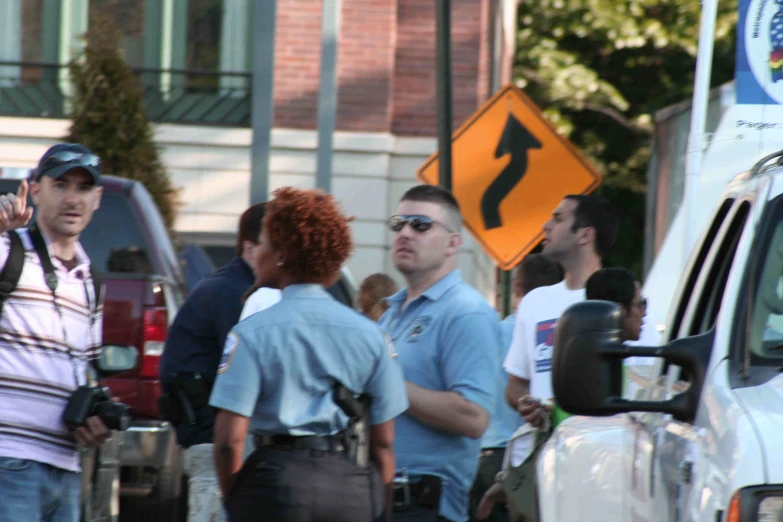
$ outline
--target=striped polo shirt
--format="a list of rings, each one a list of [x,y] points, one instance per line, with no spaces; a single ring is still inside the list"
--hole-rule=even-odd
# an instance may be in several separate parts
[[[57,296],[58,313],[52,293],[46,284],[43,270],[27,229],[17,229],[26,250],[24,267],[17,288],[3,306],[0,322],[0,456],[32,460],[70,471],[80,471],[78,444],[61,420],[68,400],[77,386],[85,384],[87,360],[98,357],[102,342],[102,307],[92,313],[95,296],[90,273],[90,261],[80,244],[76,244],[76,267],[69,271],[54,257],[50,245],[49,250],[58,279]],[[8,258],[10,243],[8,235],[0,236],[0,267],[4,266]]]

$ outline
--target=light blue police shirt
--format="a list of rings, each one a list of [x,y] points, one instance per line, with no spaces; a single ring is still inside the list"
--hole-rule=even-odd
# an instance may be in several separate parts
[[[407,381],[430,390],[455,392],[484,409],[491,416],[495,407],[500,375],[500,325],[496,314],[482,295],[461,280],[459,271],[455,270],[413,300],[401,311],[407,295],[407,288],[388,298],[390,307],[378,323],[392,342]],[[397,471],[405,469],[409,475],[437,475],[443,480],[439,515],[455,522],[466,521],[469,493],[477,469],[481,440],[444,432],[423,424],[408,414],[402,414],[395,422],[395,447]]]
[[[336,434],[347,427],[348,418],[333,401],[333,386],[337,380],[356,394],[367,393],[371,398],[370,423],[374,425],[389,421],[407,409],[408,405],[402,373],[392,358],[383,336],[375,323],[335,300],[320,285],[293,285],[283,289],[281,301],[237,324],[229,334],[210,399],[211,406],[251,418],[250,431],[262,434],[287,434],[296,436]]]
[[[516,411],[510,407],[506,400],[505,391],[508,380],[508,375],[505,370],[501,370],[503,378],[499,380],[498,398],[494,414],[481,442],[482,449],[497,448],[504,448],[512,435],[524,422],[522,416]],[[509,315],[500,324],[502,341],[500,359],[502,365],[511,344],[515,320],[515,315]]]

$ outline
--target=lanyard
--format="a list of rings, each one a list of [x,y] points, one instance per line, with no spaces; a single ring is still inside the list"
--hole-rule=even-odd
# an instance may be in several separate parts
[[[63,340],[67,350],[67,354],[73,370],[74,379],[76,387],[80,386],[78,375],[78,367],[76,363],[76,358],[68,341],[64,318],[61,308],[57,300],[56,290],[58,285],[58,278],[52,262],[44,239],[39,229],[34,224],[29,228],[31,241],[40,260],[43,269],[45,281],[51,292],[53,305],[59,319],[62,331]],[[92,327],[94,320],[92,301],[89,290],[85,280],[84,285],[90,319],[89,334],[92,342]]]

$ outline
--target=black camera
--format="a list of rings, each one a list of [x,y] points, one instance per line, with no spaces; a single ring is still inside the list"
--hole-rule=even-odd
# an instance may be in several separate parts
[[[86,418],[97,415],[109,429],[117,431],[124,431],[129,427],[131,419],[129,406],[112,400],[105,388],[101,387],[80,386],[73,394],[69,400],[63,416],[64,424],[72,431],[86,425]]]

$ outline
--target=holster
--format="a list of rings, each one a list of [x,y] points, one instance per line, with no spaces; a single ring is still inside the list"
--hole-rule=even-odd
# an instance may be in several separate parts
[[[169,393],[162,395],[158,400],[158,407],[161,415],[175,426],[185,423],[192,425],[196,424],[197,420],[196,412],[208,404],[210,390],[199,373],[176,373],[173,374]]]
[[[354,397],[353,393],[339,382],[333,388],[333,399],[335,403],[349,418],[349,424],[343,433],[345,447],[350,459],[359,466],[364,467],[370,465],[369,434],[369,409],[370,399],[368,395],[363,395],[358,398]]]
[[[439,477],[431,475],[425,475],[414,477],[409,477],[405,471],[396,474],[393,484],[394,499],[393,508],[395,512],[405,511],[417,507],[438,511],[440,504],[441,488],[442,482]]]

